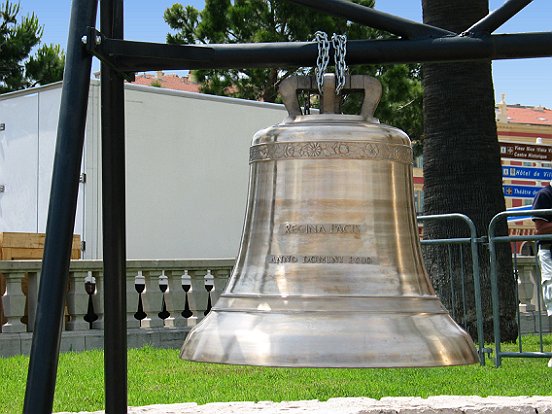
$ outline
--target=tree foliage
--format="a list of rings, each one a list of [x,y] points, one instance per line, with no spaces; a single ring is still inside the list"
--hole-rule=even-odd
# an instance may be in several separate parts
[[[7,0],[0,4],[0,93],[7,92],[56,81],[62,78],[64,63],[64,54],[59,45],[43,45],[31,56],[32,49],[39,45],[43,34],[43,28],[34,14],[18,19],[20,5]]]
[[[312,41],[317,30],[329,33],[346,34],[348,39],[380,39],[390,37],[387,33],[320,13],[288,1],[276,0],[206,0],[204,9],[200,11],[193,7],[176,3],[164,12],[164,18],[174,33],[167,34],[167,42],[171,44],[202,44]],[[384,93],[376,114],[382,121],[405,130],[415,141],[422,137],[422,89],[418,65],[367,65],[350,68],[350,73],[361,73],[376,76],[383,84]],[[201,85],[201,92],[278,103],[278,83],[292,74],[313,74],[313,68],[282,67],[269,69],[260,68],[221,70],[196,70],[192,74]],[[370,7],[374,7],[374,0],[353,0],[357,3]]]

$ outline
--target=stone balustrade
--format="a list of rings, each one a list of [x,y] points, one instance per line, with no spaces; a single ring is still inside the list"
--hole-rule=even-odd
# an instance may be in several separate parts
[[[204,317],[210,305],[215,303],[226,284],[235,259],[208,259],[204,260],[132,260],[127,262],[127,311],[128,343],[132,348],[148,344],[167,347],[179,347],[187,332]],[[27,354],[30,348],[36,311],[36,305],[40,275],[41,261],[26,260],[22,261],[0,261],[0,356]],[[101,260],[76,260],[71,262],[69,282],[67,287],[65,313],[61,350],[80,350],[102,347],[104,319],[103,308],[103,264]],[[536,262],[534,256],[519,256],[515,259],[520,307],[521,333],[552,332],[552,319],[545,316]]]
[[[158,346],[172,347],[182,342],[188,329],[204,317],[210,305],[215,303],[226,284],[234,263],[234,259],[202,260],[132,260],[127,262],[127,321],[129,346],[139,346],[149,343]],[[0,357],[29,352],[36,311],[41,261],[26,260],[22,261],[0,261]],[[69,281],[66,294],[65,315],[62,338],[62,350],[80,350],[103,346],[103,264],[101,260],[76,260],[71,262]]]

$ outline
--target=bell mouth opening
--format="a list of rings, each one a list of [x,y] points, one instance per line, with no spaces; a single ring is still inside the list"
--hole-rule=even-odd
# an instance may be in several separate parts
[[[180,355],[183,360],[228,364],[282,367],[344,368],[381,368],[436,367],[473,364],[479,360],[470,336],[453,322],[448,314],[419,313],[415,314],[397,313],[393,314],[312,312],[299,312],[293,313],[221,311],[214,310],[188,334]]]

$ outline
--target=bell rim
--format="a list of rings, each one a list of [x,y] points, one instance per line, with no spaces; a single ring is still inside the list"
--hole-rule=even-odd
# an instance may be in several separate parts
[[[295,315],[275,313],[258,314],[212,311],[190,331],[181,349],[180,358],[200,362],[292,368],[380,368],[439,367],[474,364],[478,362],[478,356],[472,338],[447,314],[418,314],[408,317],[395,313],[391,319],[385,314],[374,315],[354,314],[319,317],[302,313]]]

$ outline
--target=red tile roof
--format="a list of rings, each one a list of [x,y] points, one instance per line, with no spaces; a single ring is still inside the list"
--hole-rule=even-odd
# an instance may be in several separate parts
[[[136,75],[135,81],[131,83],[139,85],[155,86],[163,88],[191,92],[199,92],[199,86],[197,83],[190,81],[187,76],[179,76],[176,74],[164,74],[162,71],[155,74],[147,73]]]
[[[552,126],[552,110],[544,107],[529,107],[518,105],[507,105],[507,118],[509,123],[517,123],[541,125],[548,125]]]

